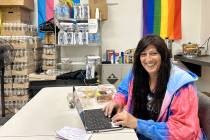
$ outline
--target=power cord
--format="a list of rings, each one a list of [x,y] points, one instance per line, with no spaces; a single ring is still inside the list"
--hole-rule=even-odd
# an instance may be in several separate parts
[[[210,37],[208,37],[206,41],[200,46],[200,48],[204,47],[205,44],[207,43],[207,44],[205,52],[207,55],[208,50]]]

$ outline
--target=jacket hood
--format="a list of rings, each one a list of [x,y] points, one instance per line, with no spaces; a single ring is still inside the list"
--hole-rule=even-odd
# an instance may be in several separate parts
[[[176,66],[177,65],[172,65],[172,67],[170,75],[169,81],[167,85],[167,90],[170,94],[174,94],[178,89],[187,84],[195,81],[198,80],[198,76],[190,71],[189,70],[185,70],[181,68]]]

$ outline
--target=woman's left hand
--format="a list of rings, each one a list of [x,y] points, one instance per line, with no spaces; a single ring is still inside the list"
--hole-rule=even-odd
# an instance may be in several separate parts
[[[138,119],[126,111],[125,111],[118,113],[112,117],[112,121],[117,125],[120,125],[135,129],[136,129],[137,125],[137,121]]]

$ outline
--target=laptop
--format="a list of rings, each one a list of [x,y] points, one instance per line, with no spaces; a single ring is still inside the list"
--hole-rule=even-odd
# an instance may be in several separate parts
[[[114,125],[114,123],[112,123],[111,118],[105,116],[103,111],[101,110],[103,109],[96,109],[84,110],[82,106],[81,102],[77,94],[75,87],[73,87],[73,98],[75,106],[79,114],[85,128],[87,132],[93,132],[91,133],[102,132],[111,131],[115,130],[119,130],[123,128],[124,127],[120,126]]]

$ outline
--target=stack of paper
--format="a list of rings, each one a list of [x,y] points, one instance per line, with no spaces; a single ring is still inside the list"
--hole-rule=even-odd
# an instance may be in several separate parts
[[[65,127],[57,131],[56,132],[56,136],[61,139],[68,140],[89,140],[89,138],[90,138],[92,134],[87,134],[86,131],[78,128]]]

